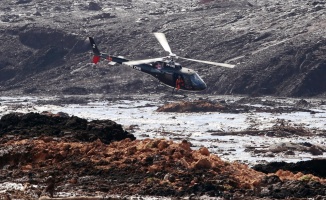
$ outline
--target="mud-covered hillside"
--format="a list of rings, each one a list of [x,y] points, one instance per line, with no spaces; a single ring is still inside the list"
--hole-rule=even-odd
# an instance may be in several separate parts
[[[156,32],[165,32],[172,49],[177,55],[198,59],[237,64],[235,69],[225,69],[188,62],[182,62],[183,65],[195,69],[207,83],[208,89],[203,93],[214,94],[240,94],[294,96],[326,96],[326,61],[325,14],[326,4],[322,1],[239,0],[218,0],[154,1],[118,0],[106,1],[63,1],[17,0],[13,1],[3,0],[0,4],[0,47],[0,89],[2,93],[17,94],[77,94],[100,93],[134,93],[165,92],[169,90],[153,78],[124,66],[111,66],[104,62],[94,67],[91,63],[90,45],[86,39],[89,35],[94,37],[102,51],[132,59],[150,58],[166,54],[151,33]]]

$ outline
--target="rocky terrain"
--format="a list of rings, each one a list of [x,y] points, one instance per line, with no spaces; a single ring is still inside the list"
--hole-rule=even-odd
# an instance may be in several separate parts
[[[210,153],[207,148],[203,147],[197,150],[191,149],[191,145],[188,141],[176,142],[160,139],[135,140],[133,136],[121,130],[121,126],[110,121],[94,121],[84,124],[75,121],[85,121],[77,117],[71,117],[63,113],[54,115],[50,113],[37,114],[35,113],[21,114],[16,113],[3,116],[0,121],[0,164],[1,190],[0,197],[10,199],[32,199],[54,197],[85,196],[101,198],[108,198],[112,195],[146,195],[168,197],[198,197],[202,196],[229,199],[276,199],[292,197],[298,199],[313,197],[324,199],[326,195],[326,184],[325,173],[321,169],[326,160],[318,160],[298,163],[291,167],[283,163],[279,164],[275,163],[264,166],[260,165],[251,170],[247,165],[236,162],[227,162],[215,155]],[[46,124],[50,127],[53,131],[43,129]],[[103,136],[109,136],[110,140],[104,139]],[[86,128],[89,132],[82,132]],[[15,127],[11,124],[19,124]]]
[[[326,4],[322,1],[313,1],[293,0],[289,1],[271,0],[218,0],[152,1],[139,0],[83,1],[76,0],[72,1],[2,0],[0,4],[1,47],[0,54],[0,89],[2,94],[81,94],[100,93],[109,94],[170,92],[167,88],[151,77],[123,66],[111,66],[104,62],[96,66],[91,65],[91,51],[86,37],[93,36],[102,51],[132,59],[150,58],[165,55],[162,49],[153,36],[152,32],[162,32],[166,34],[172,49],[177,54],[191,58],[236,64],[237,68],[231,69],[218,68],[201,64],[182,62],[183,65],[195,69],[207,83],[208,89],[203,94],[239,94],[293,96],[325,96],[326,87],[325,78],[325,10]]]

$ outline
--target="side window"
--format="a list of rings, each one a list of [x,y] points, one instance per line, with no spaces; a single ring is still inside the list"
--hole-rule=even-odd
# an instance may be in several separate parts
[[[184,75],[183,77],[185,88],[190,89],[192,89],[192,83],[189,76],[188,75]]]
[[[162,69],[163,67],[164,62],[156,62],[152,64],[153,67],[157,69]]]

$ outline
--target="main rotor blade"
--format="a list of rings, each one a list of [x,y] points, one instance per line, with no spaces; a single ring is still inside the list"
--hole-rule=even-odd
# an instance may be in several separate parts
[[[168,43],[164,33],[154,33],[155,36],[165,51],[169,52],[171,55],[172,53],[171,49]]]
[[[163,61],[163,58],[155,58],[151,59],[138,60],[123,62],[123,64],[130,65],[130,66],[144,64],[155,62],[159,61]]]
[[[235,65],[223,63],[219,63],[215,62],[207,61],[192,59],[182,57],[178,57],[185,60],[187,60],[197,62],[208,64],[222,67],[233,68],[235,67]]]

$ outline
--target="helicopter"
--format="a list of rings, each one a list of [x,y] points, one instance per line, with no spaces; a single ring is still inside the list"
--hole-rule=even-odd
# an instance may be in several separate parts
[[[178,56],[172,52],[164,33],[154,33],[154,35],[165,51],[169,53],[169,55],[164,57],[147,59],[141,60],[128,60],[123,57],[119,56],[115,56],[103,53],[100,52],[93,38],[89,36],[89,40],[94,54],[92,62],[96,65],[102,58],[110,62],[112,65],[116,63],[125,65],[131,67],[131,68],[151,75],[156,78],[161,82],[168,86],[173,88],[172,95],[174,90],[201,91],[206,89],[207,85],[197,73],[193,70],[188,68],[182,67],[179,63],[175,62],[176,59],[180,59],[192,61],[222,67],[233,68],[235,65],[193,59]]]

